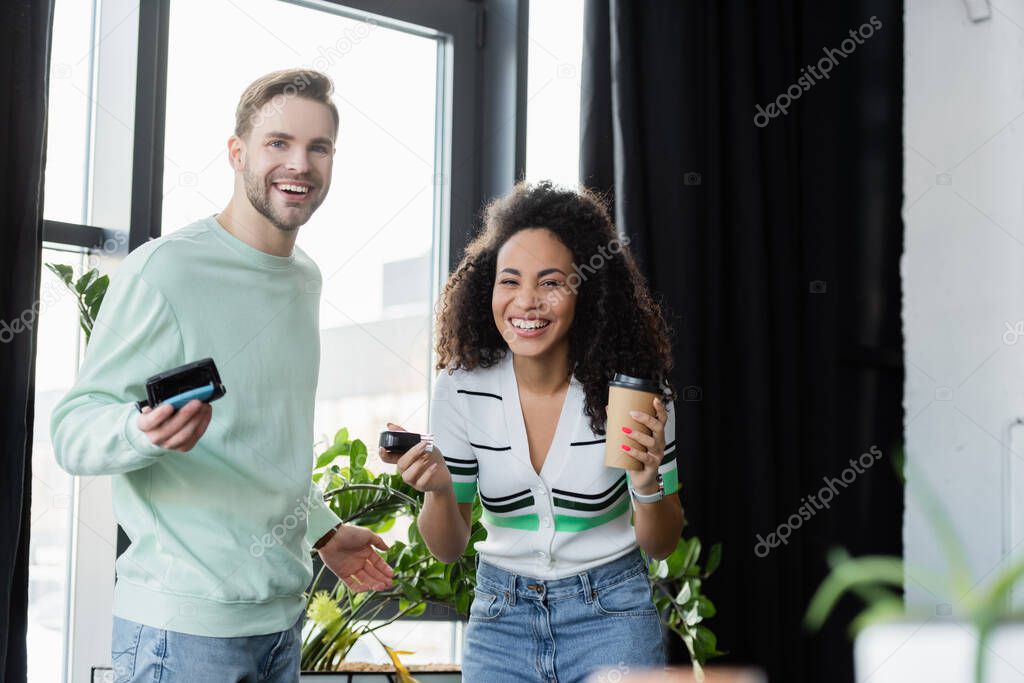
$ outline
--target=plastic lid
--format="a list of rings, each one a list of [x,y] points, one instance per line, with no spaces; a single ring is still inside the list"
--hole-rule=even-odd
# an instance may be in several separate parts
[[[615,373],[613,380],[608,384],[611,386],[657,394],[661,394],[661,387],[658,382],[651,379],[633,377],[622,373]]]

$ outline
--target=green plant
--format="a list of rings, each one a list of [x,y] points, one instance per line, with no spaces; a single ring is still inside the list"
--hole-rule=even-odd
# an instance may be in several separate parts
[[[422,614],[428,603],[446,605],[467,616],[475,582],[475,543],[487,537],[480,520],[482,510],[478,500],[473,507],[471,537],[465,553],[453,564],[443,564],[432,557],[414,523],[409,524],[406,542],[394,541],[384,557],[395,571],[393,588],[354,594],[343,582],[337,582],[332,590],[317,590],[324,572],[319,572],[309,592],[307,615],[312,624],[301,645],[303,670],[335,670],[361,636],[375,636],[377,630],[399,618]],[[312,480],[326,486],[325,500],[343,521],[382,532],[392,528],[399,517],[414,520],[422,505],[423,494],[408,486],[398,474],[374,474],[365,468],[367,448],[360,439],[351,439],[347,429],[339,429],[329,447],[318,455]],[[723,653],[717,651],[715,635],[702,622],[716,613],[713,603],[701,592],[701,585],[717,568],[722,554],[720,544],[712,547],[703,568],[700,564],[701,546],[698,538],[681,539],[674,552],[663,561],[652,561],[648,568],[656,605],[666,626],[684,640],[699,678],[707,660]],[[394,662],[400,653],[385,646]],[[380,618],[388,609],[394,615],[385,620]],[[401,681],[404,675],[396,663]]]
[[[672,554],[664,560],[655,560],[649,563],[649,575],[654,593],[654,601],[666,627],[682,639],[687,648],[697,680],[703,680],[703,667],[709,659],[725,654],[717,650],[717,637],[702,621],[715,616],[716,610],[710,599],[702,593],[702,582],[712,575],[719,565],[721,558],[721,544],[714,544],[709,551],[703,569],[700,564],[701,542],[697,537],[681,539]]]
[[[902,589],[904,578],[904,566],[901,558],[889,556],[868,556],[853,558],[844,550],[832,549],[827,558],[831,570],[813,596],[805,616],[805,625],[812,630],[819,630],[843,595],[849,592],[861,598],[866,604],[865,608],[851,623],[849,629],[851,635],[855,635],[868,625],[901,619],[905,612],[903,598],[896,592]]]
[[[85,343],[88,344],[95,320],[109,285],[109,279],[107,275],[100,275],[96,268],[90,269],[75,281],[73,268],[69,265],[48,263],[44,265],[58,277],[75,296],[80,311],[80,325],[85,337]]]
[[[452,564],[441,563],[430,554],[415,524],[409,524],[406,542],[394,541],[384,557],[395,570],[393,586],[385,591],[352,592],[343,582],[337,582],[331,591],[317,590],[323,575],[323,568],[318,574],[309,593],[307,613],[312,624],[302,644],[302,669],[307,670],[335,670],[359,638],[370,634],[376,638],[375,631],[401,617],[422,615],[429,603],[449,606],[465,616],[472,600],[475,577],[475,543],[487,535],[479,521],[482,510],[477,502],[473,508],[471,540],[462,557]],[[319,455],[314,470],[313,481],[326,483],[325,501],[344,522],[367,527],[379,533],[390,529],[401,516],[413,520],[422,506],[423,494],[406,484],[398,474],[374,474],[365,468],[367,449],[362,440],[349,438],[348,429],[340,429],[327,449]],[[391,607],[393,615],[374,624]],[[388,648],[389,654],[395,662],[399,653]],[[334,461],[347,458],[347,466],[341,466]]]
[[[966,551],[954,530],[952,521],[924,477],[909,467],[916,476],[919,498],[933,524],[950,569],[949,576],[939,576],[922,568],[908,569],[901,557],[889,556],[851,557],[845,550],[833,549],[828,556],[830,571],[811,599],[805,615],[805,625],[812,630],[819,630],[844,594],[851,593],[861,599],[866,605],[850,624],[849,630],[852,637],[868,626],[911,618],[928,619],[929,614],[908,612],[903,598],[897,591],[902,590],[906,576],[923,585],[944,586],[946,594],[963,596],[957,603],[957,613],[978,629],[978,645],[974,669],[974,683],[982,683],[984,679],[986,644],[993,631],[1000,623],[1021,617],[1010,605],[1010,593],[1024,575],[1024,559],[1008,564],[976,586],[970,578]]]

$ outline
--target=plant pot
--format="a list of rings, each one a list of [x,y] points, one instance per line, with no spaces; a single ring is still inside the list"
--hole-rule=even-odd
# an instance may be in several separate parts
[[[971,623],[937,617],[925,622],[905,622],[873,625],[861,632],[856,640],[854,651],[856,681],[875,683],[906,683],[910,681],[926,681],[930,683],[971,683],[974,679],[975,658],[978,650],[978,631]],[[996,628],[986,645],[985,683],[1019,683],[1024,675],[1024,623],[1009,623]]]

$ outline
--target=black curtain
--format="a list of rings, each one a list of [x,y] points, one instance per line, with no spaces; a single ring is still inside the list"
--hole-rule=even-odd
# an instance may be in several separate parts
[[[674,327],[682,497],[689,524],[684,533],[724,545],[722,568],[704,587],[719,609],[708,623],[729,655],[722,660],[759,665],[776,681],[852,681],[851,645],[845,631],[856,602],[847,603],[820,634],[806,633],[801,621],[810,597],[827,571],[826,552],[837,545],[854,553],[900,554],[903,498],[898,465],[902,436],[902,350],[899,267],[902,244],[902,3],[879,0],[842,2],[741,0],[586,0],[581,181],[614,196],[615,214]],[[840,478],[856,458],[874,448],[884,455],[848,484],[838,484],[829,508],[818,510],[824,478]],[[757,547],[758,541],[792,521],[787,545]],[[790,520],[811,494],[819,501],[807,519]]]
[[[0,591],[0,680],[14,683],[27,680],[26,629],[27,625],[31,471],[35,363],[42,232],[43,181],[52,1],[9,0],[0,6],[0,69],[6,81],[0,92],[0,137],[4,151],[0,168],[0,187],[4,187],[0,236],[0,387],[0,434],[4,440],[0,460]]]

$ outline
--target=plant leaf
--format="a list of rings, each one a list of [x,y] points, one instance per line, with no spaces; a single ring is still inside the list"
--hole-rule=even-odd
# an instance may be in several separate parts
[[[385,517],[383,521],[366,526],[373,532],[379,534],[386,532],[393,528],[396,522],[396,516]]]
[[[456,597],[455,603],[455,607],[458,612],[463,615],[468,615],[470,604],[473,596],[467,591],[460,591]]]
[[[706,619],[713,617],[717,612],[717,611],[713,603],[705,596],[701,595],[697,597],[698,609],[701,616]]]
[[[725,654],[727,653],[717,650],[717,639],[714,633],[705,626],[699,624],[696,629],[695,645],[701,654],[700,663],[705,664],[707,659]]]
[[[109,277],[106,275],[101,275],[91,282],[83,293],[86,306],[91,307],[94,302],[98,299],[102,299],[109,285]]]
[[[410,583],[403,586],[403,593],[406,595],[407,599],[414,603],[417,602],[422,602],[424,598],[423,592],[416,586]]]
[[[335,445],[324,451],[317,459],[315,466],[316,469],[323,468],[333,461],[336,456],[340,454],[340,449]]]
[[[64,264],[54,264],[46,263],[46,267],[58,277],[64,284],[73,288],[72,282],[73,276],[73,269],[71,266]]]
[[[667,562],[661,561],[657,561],[654,570],[654,577],[657,579],[664,579],[669,576],[669,566]]]
[[[833,551],[828,559],[833,568],[814,594],[805,614],[804,622],[807,628],[818,631],[842,595],[855,587],[865,585],[889,585],[902,588],[904,579],[904,569],[902,559],[884,556],[868,556],[857,558],[850,558],[844,551]]]
[[[684,623],[685,623],[689,626],[697,625],[703,619],[699,614],[698,606],[695,602],[691,607],[686,610],[683,616]]]
[[[103,298],[102,294],[99,299],[98,299],[88,306],[88,318],[90,322],[94,322],[98,317]]]
[[[443,579],[437,578],[424,578],[421,583],[429,592],[430,599],[437,598],[442,600],[451,594],[451,587]]]
[[[361,440],[357,439],[352,441],[349,453],[350,463],[350,467],[354,473],[363,470],[367,457],[367,449],[365,444]]]
[[[716,571],[720,564],[722,549],[721,543],[715,543],[709,551],[708,558],[705,565],[705,569],[703,575],[705,579]]]
[[[665,561],[668,566],[668,572],[669,576],[676,577],[680,575],[683,570],[683,566],[685,561],[685,557],[689,547],[688,540],[681,538],[674,550]]]
[[[79,295],[83,295],[93,280],[98,275],[98,271],[94,268],[83,274],[75,283],[74,288]]]
[[[885,599],[871,604],[863,610],[851,621],[848,632],[853,638],[866,627],[873,624],[904,619],[906,615],[905,605],[901,599]]]
[[[695,537],[692,537],[685,542],[687,546],[683,555],[683,562],[682,567],[684,572],[695,565],[699,557],[701,549],[701,545],[699,539]]]

